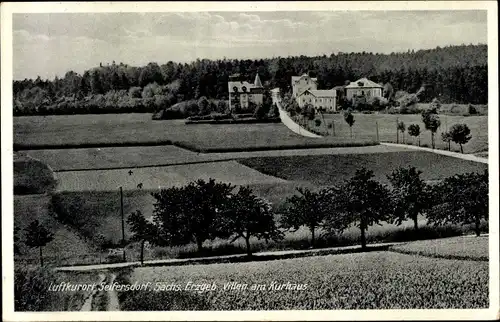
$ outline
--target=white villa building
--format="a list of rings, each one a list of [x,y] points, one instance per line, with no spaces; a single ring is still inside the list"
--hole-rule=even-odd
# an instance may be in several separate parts
[[[383,86],[372,81],[366,78],[363,78],[351,83],[345,87],[346,98],[352,102],[353,98],[363,96],[367,98],[372,97],[382,97],[383,93],[382,94]]]
[[[263,103],[263,98],[264,88],[258,74],[256,74],[255,78],[254,83],[250,83],[246,81],[240,80],[240,76],[241,75],[238,74],[230,76],[230,80],[228,83],[229,103],[229,107],[231,111],[247,110],[250,103],[261,104]]]
[[[299,106],[303,107],[309,104],[311,104],[316,110],[325,108],[326,112],[336,112],[336,91],[332,89],[333,90],[316,90],[308,89],[303,92],[299,94],[296,98]]]
[[[336,103],[336,90],[332,89],[328,90],[317,90],[317,78],[311,78],[306,73],[301,76],[292,76],[292,94],[301,108],[309,104],[311,104],[316,110],[324,108],[327,112],[335,112],[337,108]]]

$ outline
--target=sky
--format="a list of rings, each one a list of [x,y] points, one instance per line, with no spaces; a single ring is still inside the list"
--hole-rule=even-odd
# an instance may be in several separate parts
[[[45,13],[13,14],[13,78],[18,79],[42,77],[51,79],[57,76],[62,77],[69,69],[81,74],[87,69],[114,61],[136,66],[145,65],[150,62],[165,63],[169,61],[186,62],[204,58],[212,59],[233,58],[241,59],[264,58],[295,55],[327,55],[340,52],[371,52],[386,53],[441,47],[451,45],[487,43],[487,11],[470,11],[338,11],[212,12],[119,13]]]

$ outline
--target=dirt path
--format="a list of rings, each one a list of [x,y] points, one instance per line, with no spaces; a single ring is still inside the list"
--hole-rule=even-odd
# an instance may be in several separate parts
[[[116,290],[112,289],[107,292],[108,300],[106,311],[120,311],[120,307],[118,297]],[[116,278],[116,274],[112,273],[110,273],[109,278],[109,283],[111,286],[114,282]]]
[[[85,301],[83,305],[80,310],[85,312],[88,311],[92,311],[92,304],[93,300],[97,293],[98,292],[96,288],[89,296]],[[104,280],[105,282],[106,277],[104,273],[99,273],[99,283],[102,283]]]

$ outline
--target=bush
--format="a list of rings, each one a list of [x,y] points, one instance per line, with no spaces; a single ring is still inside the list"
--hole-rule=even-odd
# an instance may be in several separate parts
[[[40,161],[29,158],[22,158],[14,162],[14,194],[41,194],[53,191],[56,188],[57,184],[52,171],[49,167]]]
[[[468,114],[473,115],[477,114],[478,113],[475,107],[471,104],[469,104],[468,107]]]

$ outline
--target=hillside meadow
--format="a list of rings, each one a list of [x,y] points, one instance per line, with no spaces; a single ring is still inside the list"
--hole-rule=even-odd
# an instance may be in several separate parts
[[[418,124],[421,132],[420,141],[422,146],[431,147],[431,136],[430,131],[426,131],[420,114],[407,114],[403,115],[391,114],[370,114],[354,113],[354,118],[355,122],[352,128],[353,138],[358,139],[376,139],[377,135],[377,124],[380,142],[391,142],[395,143],[398,141],[396,129],[397,121],[404,122],[407,129],[410,124]],[[454,124],[462,123],[467,124],[471,131],[472,138],[468,143],[464,145],[464,153],[474,153],[488,150],[488,116],[470,116],[439,115],[442,124],[435,135],[436,148],[448,150],[448,145],[441,140],[441,133],[446,131]],[[325,114],[325,122],[328,124],[334,122],[335,136],[345,138],[350,137],[350,132],[348,124],[344,121],[343,114]],[[403,139],[403,135],[399,132],[399,143],[418,145],[418,138],[412,137],[406,132]],[[460,152],[458,144],[452,143],[452,151]],[[318,127],[324,131],[324,125]],[[332,133],[332,128],[328,131]]]

